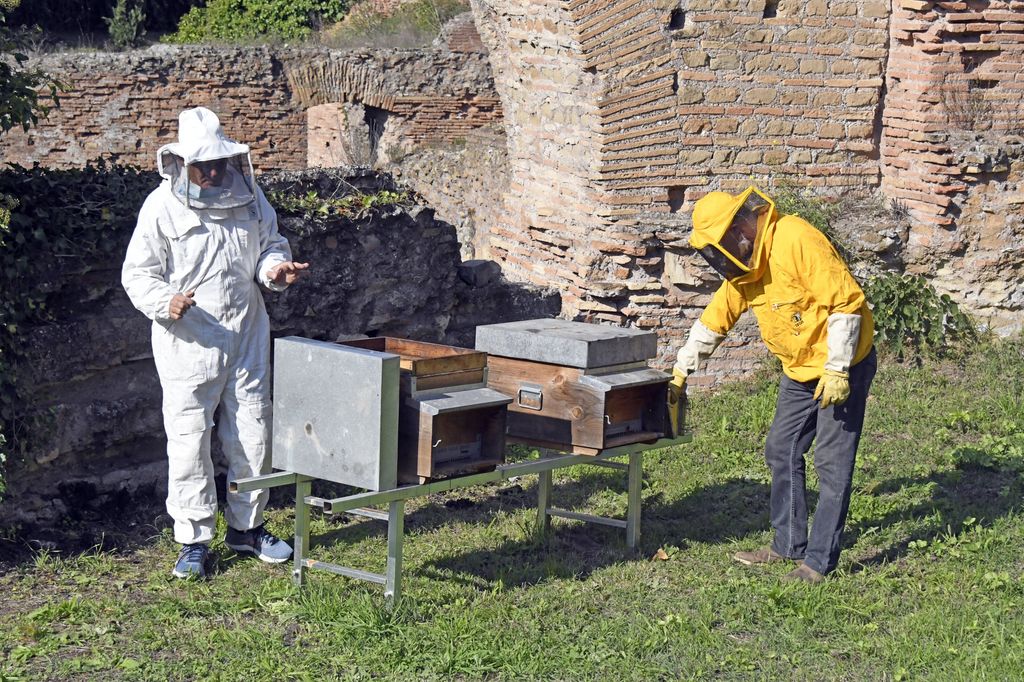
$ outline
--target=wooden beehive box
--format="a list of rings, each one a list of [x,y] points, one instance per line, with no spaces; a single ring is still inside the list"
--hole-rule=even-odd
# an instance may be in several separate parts
[[[378,337],[342,342],[355,347],[400,355],[400,392],[398,438],[398,480],[402,483],[418,483],[488,470],[504,462],[506,415],[511,398],[486,386],[487,355],[482,352],[439,344],[389,337]]]
[[[666,397],[669,374],[647,367],[646,360],[656,354],[657,344],[655,334],[648,332],[559,320],[533,320],[477,327],[476,348],[488,352],[488,386],[512,397],[508,418],[508,437],[517,441],[584,454],[595,454],[606,449],[633,443],[650,442],[671,435]]]

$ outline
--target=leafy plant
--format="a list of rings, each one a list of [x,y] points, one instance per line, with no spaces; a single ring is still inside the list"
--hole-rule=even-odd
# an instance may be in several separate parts
[[[1005,471],[1024,472],[1024,428],[1011,421],[1002,425],[1001,434],[986,433],[982,435],[978,443],[959,447],[953,450],[951,457],[954,464],[960,467],[971,465]]]
[[[146,15],[139,0],[117,0],[112,16],[105,18],[112,44],[117,48],[122,49],[134,47],[140,44],[145,32]]]
[[[939,295],[923,277],[909,274],[888,273],[870,278],[864,291],[873,307],[877,342],[892,349],[901,360],[908,350],[918,353],[929,352],[940,355],[977,339],[977,333],[974,323],[947,294]]]
[[[65,88],[61,83],[42,70],[26,68],[27,55],[21,52],[14,34],[4,25],[0,25],[0,135],[15,127],[21,127],[26,131],[38,122],[39,115],[45,117],[50,109],[49,99],[53,106],[59,106],[58,93]],[[6,18],[5,9],[0,8],[0,24],[4,24]]]
[[[371,194],[356,190],[342,196],[321,196],[317,191],[311,190],[301,196],[282,191],[269,192],[268,200],[281,212],[302,217],[308,221],[321,221],[334,218],[363,219],[376,209],[389,206],[402,205],[410,201],[407,192],[383,190]]]
[[[324,23],[340,21],[346,14],[349,6],[348,0],[209,0],[205,6],[193,8],[181,18],[177,32],[164,38],[165,42],[180,43],[199,43],[215,41],[234,42],[250,42],[262,39],[297,40],[305,39]]]

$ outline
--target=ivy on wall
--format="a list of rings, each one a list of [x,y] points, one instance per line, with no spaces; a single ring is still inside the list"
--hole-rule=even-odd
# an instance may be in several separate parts
[[[46,420],[29,403],[26,387],[19,382],[18,364],[25,351],[25,332],[31,327],[54,320],[53,307],[56,300],[75,300],[79,276],[90,271],[118,267],[134,226],[138,210],[148,193],[158,184],[158,174],[133,167],[107,165],[102,161],[74,171],[15,167],[0,173],[0,359],[0,467],[20,458],[28,451],[28,433]],[[0,469],[0,495],[5,489],[3,473]]]

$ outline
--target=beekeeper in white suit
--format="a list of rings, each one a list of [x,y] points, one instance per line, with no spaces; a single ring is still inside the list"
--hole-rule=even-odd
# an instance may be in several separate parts
[[[218,432],[227,459],[229,480],[264,474],[270,465],[268,441],[271,416],[269,393],[269,321],[258,284],[280,292],[304,273],[309,264],[292,262],[288,241],[279,234],[275,212],[254,181],[248,146],[226,138],[216,114],[200,106],[180,112],[178,141],[158,150],[158,169],[164,181],[149,195],[142,208],[122,268],[122,283],[133,304],[152,320],[152,349],[163,392],[163,415],[168,444],[169,473],[167,509],[174,521],[174,539],[183,545],[172,574],[179,577],[205,577],[214,530],[217,501],[210,447],[215,410],[220,407]],[[284,562],[291,556],[291,547],[263,529],[263,511],[269,493],[227,493],[225,545],[239,552],[251,553],[268,562]]]

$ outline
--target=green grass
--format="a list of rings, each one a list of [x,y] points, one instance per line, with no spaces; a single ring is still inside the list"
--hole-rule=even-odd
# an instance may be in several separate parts
[[[289,568],[239,559],[220,545],[219,573],[209,582],[179,582],[168,576],[175,549],[166,532],[133,549],[65,557],[43,553],[0,574],[0,680],[72,679],[291,680],[352,679],[660,679],[1017,680],[1024,668],[1024,465],[1024,341],[993,344],[960,361],[926,361],[922,368],[882,360],[870,403],[839,572],[820,586],[783,584],[784,565],[751,570],[730,562],[731,552],[767,542],[767,473],[760,450],[775,405],[774,373],[691,400],[694,443],[646,456],[642,542],[636,553],[625,548],[621,531],[556,520],[548,538],[537,537],[534,523],[535,477],[434,496],[408,505],[404,600],[389,610],[378,587],[315,571],[301,591],[290,583]],[[313,516],[314,558],[382,572],[386,548],[382,523],[361,519]],[[582,467],[556,472],[555,503],[603,514],[623,514],[626,504],[622,472]],[[271,528],[290,537],[291,509],[272,510]],[[652,559],[661,548],[668,560]]]

